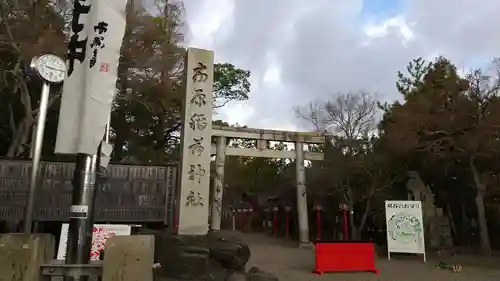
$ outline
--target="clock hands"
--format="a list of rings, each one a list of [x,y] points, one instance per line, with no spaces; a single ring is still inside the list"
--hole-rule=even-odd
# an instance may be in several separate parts
[[[46,67],[53,70],[61,71],[62,72],[66,70],[60,68],[54,67],[47,65]]]

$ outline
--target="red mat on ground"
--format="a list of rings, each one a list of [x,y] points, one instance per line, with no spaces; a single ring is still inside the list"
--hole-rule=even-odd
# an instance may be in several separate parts
[[[316,243],[316,264],[313,272],[321,275],[327,272],[344,272],[367,271],[379,273],[375,266],[375,252],[373,243],[369,242],[345,241],[326,242]]]

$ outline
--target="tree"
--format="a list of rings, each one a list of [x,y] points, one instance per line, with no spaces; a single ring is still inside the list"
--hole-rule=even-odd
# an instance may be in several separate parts
[[[330,131],[335,135],[342,137],[349,141],[353,141],[370,135],[376,127],[375,115],[377,110],[377,103],[372,94],[363,91],[359,92],[339,93],[331,100],[324,102],[312,102],[306,107],[296,107],[294,110],[297,118],[307,121],[318,131]]]
[[[228,192],[229,196],[225,196],[225,200],[232,200],[240,199],[243,193],[253,196],[275,195],[280,194],[289,186],[289,179],[288,175],[291,170],[293,173],[293,162],[287,159],[278,159],[254,157],[234,156],[226,158],[226,162],[225,183],[228,187]],[[230,147],[247,148],[255,148],[255,141],[238,139],[231,142]],[[272,145],[268,143],[268,149],[278,150],[283,151],[289,148],[283,143],[277,143]]]
[[[233,64],[226,63],[220,64],[218,63],[214,65],[214,103],[213,107],[216,109],[224,106],[231,101],[242,101],[248,99],[248,94],[250,91],[250,71],[237,68]]]
[[[17,0],[19,1],[1,1],[0,6],[0,96],[3,115],[0,119],[2,123],[2,154],[10,158],[15,157],[26,156],[29,149],[30,136],[32,131],[32,126],[37,119],[40,88],[38,79],[29,71],[30,60],[35,56],[48,52],[63,55],[65,48],[65,36],[63,32],[65,25],[64,17],[68,11],[65,4],[54,1],[43,0],[37,1]],[[55,94],[49,99],[49,109],[59,98],[58,90],[54,89]]]
[[[181,97],[184,49],[180,46],[183,41],[182,27],[183,23],[183,8],[179,3],[156,1],[154,5],[147,10],[133,0],[127,7],[127,27],[125,32],[118,72],[117,94],[115,98],[111,121],[114,145],[113,161],[122,161],[135,163],[166,164],[171,163],[177,159],[178,150],[180,121],[180,105],[179,95]],[[150,13],[152,8],[156,8],[156,12]]]
[[[330,188],[324,192],[340,195],[340,200],[347,204],[350,211],[350,226],[353,239],[361,239],[361,233],[366,225],[370,215],[375,210],[379,210],[383,208],[381,202],[389,196],[386,191],[404,175],[403,166],[396,162],[390,157],[388,157],[380,144],[380,140],[375,137],[357,141],[358,147],[353,147],[352,142],[349,146],[341,139],[335,138],[331,138],[327,143],[325,150],[325,170],[323,176],[327,180],[327,184]]]
[[[316,130],[327,132],[328,137],[325,148],[324,175],[327,181],[327,193],[335,192],[340,193],[350,210],[354,210],[358,213],[350,212],[351,220],[351,229],[355,239],[359,238],[363,229],[372,206],[372,201],[376,193],[390,186],[396,174],[385,168],[390,167],[380,150],[376,138],[370,136],[376,128],[375,118],[378,105],[372,95],[365,92],[339,94],[330,101],[310,103],[307,107],[302,107],[295,108],[296,116],[311,123]],[[358,208],[364,211],[357,212]]]
[[[143,72],[150,72],[150,76],[132,79],[124,77],[120,79],[126,87],[119,92],[123,99],[117,101],[112,122],[116,132],[115,147],[119,147],[112,156],[115,161],[127,161],[134,160],[135,162],[164,164],[176,162],[179,158],[179,152],[181,121],[182,88],[183,79],[181,71],[185,50],[178,47],[181,38],[180,29],[174,29],[175,25],[181,25],[180,11],[175,6],[163,11],[168,13],[167,17],[177,18],[177,22],[172,20],[167,21],[176,32],[171,31],[169,36],[174,36],[175,40],[166,38],[162,45],[174,45],[169,48],[163,48],[164,55],[159,55],[155,48],[151,48],[151,56],[158,56],[171,58],[163,64],[155,64],[157,71],[149,64],[142,66]],[[220,108],[233,100],[241,100],[248,99],[248,93],[250,85],[249,78],[250,72],[237,68],[230,64],[214,64],[214,107]],[[158,40],[152,38],[162,38],[158,34],[162,34],[165,29],[163,25],[153,25],[151,31],[147,32],[147,39],[137,40],[130,40],[134,44],[150,42],[150,44],[160,44]],[[139,59],[134,54],[145,47],[141,45],[133,52],[123,54],[123,65],[128,60],[135,60],[141,63],[153,60]],[[130,72],[130,66],[124,70],[124,75]],[[158,19],[154,19],[154,22],[163,22]],[[124,50],[134,50],[133,48],[124,48]]]
[[[185,50],[183,37],[184,13],[182,2],[176,1],[156,0],[148,4],[147,10],[140,1],[130,0],[127,6],[127,24],[122,47],[118,73],[117,93],[115,97],[111,119],[111,138],[115,145],[112,161],[122,161],[135,163],[166,164],[176,162],[179,157],[180,110],[182,101],[183,75]],[[32,130],[37,117],[40,88],[40,82],[29,70],[28,66],[33,56],[46,52],[53,52],[63,57],[67,47],[67,35],[63,31],[69,26],[71,19],[71,6],[64,2],[44,0],[34,2],[25,0],[7,0],[0,4],[0,154],[11,158],[28,157]],[[214,105],[220,107],[232,100],[247,100],[250,87],[250,72],[236,67],[230,64],[215,64]],[[62,157],[53,155],[59,109],[60,88],[53,87],[47,119],[43,153],[44,159],[58,160]]]
[[[425,75],[429,70],[432,65],[432,63],[425,61],[421,56],[410,61],[406,69],[408,74],[409,75],[405,75],[402,71],[398,71],[398,81],[396,82],[396,86],[398,90],[403,96],[407,100],[411,95],[415,89],[422,85],[423,79]]]
[[[444,58],[438,58],[426,70],[425,75],[411,75],[413,79],[401,81],[407,84],[411,80],[413,87],[401,88],[406,103],[391,107],[383,124],[384,137],[388,143],[388,149],[402,155],[419,155],[422,160],[438,162],[449,167],[453,165],[465,165],[471,176],[465,180],[471,180],[476,191],[476,196],[475,200],[481,236],[481,247],[484,254],[490,254],[488,231],[485,215],[484,200],[487,189],[488,183],[496,172],[492,163],[498,155],[499,141],[498,128],[500,124],[500,103],[498,98],[499,80],[498,72],[493,76],[485,75],[482,71],[476,70],[465,78],[459,76],[453,64]]]

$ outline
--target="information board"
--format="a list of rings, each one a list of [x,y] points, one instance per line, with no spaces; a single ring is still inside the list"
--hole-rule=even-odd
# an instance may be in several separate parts
[[[388,257],[390,261],[390,253],[405,253],[424,254],[424,261],[426,261],[424,234],[424,228],[422,210],[422,205],[420,201],[385,201],[386,221],[387,233]]]

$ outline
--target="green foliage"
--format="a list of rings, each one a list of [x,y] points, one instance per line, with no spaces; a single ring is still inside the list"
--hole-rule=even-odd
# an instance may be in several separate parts
[[[240,101],[247,100],[250,89],[250,71],[237,68],[233,65],[228,63],[214,64],[214,108],[220,108],[232,101]]]
[[[476,70],[464,77],[458,74],[455,66],[447,59],[440,57],[430,64],[426,64],[421,60],[414,60],[408,67],[409,76],[399,75],[398,88],[405,100],[404,104],[385,105],[385,114],[380,126],[386,151],[403,159],[422,174],[426,181],[442,185],[431,184],[434,191],[438,194],[438,198],[452,199],[464,205],[471,199],[458,194],[468,194],[469,187],[473,186],[476,192],[476,209],[481,235],[481,245],[483,253],[488,254],[490,250],[487,223],[485,216],[485,206],[483,202],[485,195],[495,193],[489,189],[497,187],[498,159],[500,149],[500,136],[498,130],[500,123],[500,101],[499,97],[500,81],[498,60],[493,61],[493,74],[489,75],[482,70]],[[442,202],[451,210],[450,202],[444,199]]]
[[[262,196],[274,196],[282,193],[290,188],[294,188],[294,183],[295,179],[294,172],[294,162],[287,159],[253,158],[255,157],[227,157],[226,163],[225,182],[228,187],[228,198],[236,198],[233,200],[240,200],[243,193]],[[247,141],[238,141],[230,144],[231,147],[250,148],[255,148],[255,142]],[[269,149],[282,151],[289,150],[288,146],[284,143],[276,143],[267,145]]]
[[[399,92],[404,96],[405,100],[410,96],[413,91],[421,85],[425,74],[427,73],[432,64],[428,62],[426,62],[423,58],[419,57],[412,60],[407,67],[407,71],[408,75],[406,75],[398,70],[398,81],[396,82],[396,86]]]

